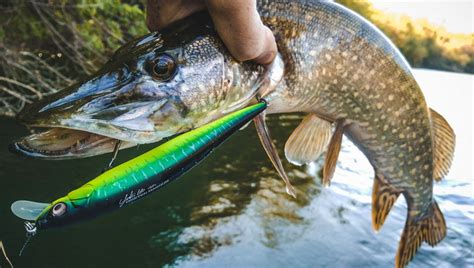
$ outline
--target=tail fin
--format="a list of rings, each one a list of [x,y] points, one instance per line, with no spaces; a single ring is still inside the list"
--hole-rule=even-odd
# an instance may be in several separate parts
[[[423,241],[428,243],[431,247],[440,242],[446,235],[446,225],[443,214],[434,200],[431,207],[431,213],[426,217],[420,219],[414,220],[409,215],[400,241],[396,259],[396,268],[401,268],[406,266],[412,259]]]

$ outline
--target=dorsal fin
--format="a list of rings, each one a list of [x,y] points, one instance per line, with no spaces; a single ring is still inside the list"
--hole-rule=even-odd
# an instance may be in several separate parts
[[[398,190],[386,183],[384,183],[379,175],[376,175],[376,178],[374,178],[372,198],[372,226],[375,231],[379,231],[387,217],[391,209],[397,200],[400,193]]]
[[[326,154],[325,159],[323,170],[323,179],[322,181],[324,186],[329,186],[331,180],[334,174],[336,167],[338,157],[341,147],[342,139],[346,125],[345,121],[341,119],[335,122],[335,129],[328,146],[328,149]]]
[[[432,109],[430,109],[431,113],[431,120],[433,135],[434,168],[433,172],[433,176],[436,181],[440,181],[449,172],[454,154],[455,146],[455,136],[454,132],[447,121],[438,113]]]
[[[262,112],[254,118],[254,122],[257,130],[257,133],[264,148],[267,154],[278,173],[285,183],[286,185],[286,192],[290,195],[296,198],[296,192],[294,188],[291,184],[287,175],[283,167],[282,163],[275,146],[272,141],[268,128],[265,121],[265,112]]]
[[[290,136],[285,145],[285,155],[288,161],[296,165],[300,165],[307,164],[316,160],[324,151],[326,149],[332,134],[332,127],[331,123],[318,117],[313,114],[308,114]]]

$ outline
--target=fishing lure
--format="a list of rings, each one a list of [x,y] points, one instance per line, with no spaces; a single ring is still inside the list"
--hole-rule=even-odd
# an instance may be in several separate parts
[[[139,156],[103,173],[91,181],[49,204],[22,200],[14,202],[11,207],[13,213],[20,218],[26,220],[27,233],[36,233],[36,230],[58,227],[96,217],[106,212],[123,207],[153,192],[169,183],[196,165],[231,135],[249,122],[266,108],[266,102],[261,102],[230,114],[208,124],[183,134]]]

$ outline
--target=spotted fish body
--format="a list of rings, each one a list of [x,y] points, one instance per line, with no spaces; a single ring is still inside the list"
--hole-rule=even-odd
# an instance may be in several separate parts
[[[240,63],[233,60],[213,29],[212,22],[206,14],[192,16],[158,33],[154,33],[134,41],[117,52],[115,57],[98,73],[96,78],[29,107],[19,116],[26,124],[76,129],[134,143],[148,143],[207,123],[249,103],[256,92],[268,102],[267,113],[305,112],[309,114],[291,136],[285,147],[287,158],[292,162],[301,164],[312,161],[326,148],[323,182],[328,185],[335,169],[342,136],[346,135],[357,145],[369,160],[375,171],[372,221],[374,229],[379,230],[400,193],[404,196],[408,205],[407,221],[400,242],[396,260],[396,267],[406,266],[424,241],[434,246],[446,236],[446,227],[443,216],[433,198],[433,179],[439,180],[448,172],[454,149],[454,134],[445,120],[429,108],[406,60],[391,42],[377,28],[355,13],[333,2],[294,0],[258,0],[257,6],[263,21],[273,31],[284,66],[284,75],[274,87],[268,87],[268,81],[262,78],[266,70],[250,62]],[[162,74],[154,71],[157,63],[171,59],[175,60],[172,74],[163,79]],[[103,77],[119,72],[108,80]],[[26,140],[20,146],[33,145]],[[91,156],[86,151],[81,156]],[[109,81],[101,84],[93,81]]]
[[[346,126],[344,133],[366,154],[375,169],[377,175],[397,189],[405,191],[412,200],[412,213],[420,218],[430,206],[432,201],[433,169],[433,145],[429,110],[421,91],[402,55],[389,40],[374,27],[356,14],[333,3],[318,2],[302,5],[288,1],[263,1],[261,13],[266,24],[274,30],[286,65],[286,74],[281,85],[266,98],[271,105],[268,112],[281,112],[302,111],[312,113],[332,122],[343,119]]]
[[[434,148],[435,130],[433,121],[445,121],[429,109],[419,86],[413,76],[409,65],[393,44],[374,26],[353,12],[333,3],[310,1],[276,1],[259,1],[262,19],[275,33],[280,51],[283,55],[286,73],[282,82],[275,90],[266,97],[270,104],[269,111],[274,113],[298,111],[307,112],[339,125],[345,135],[351,139],[367,157],[374,168],[375,173],[373,203],[373,225],[377,231],[401,192],[408,203],[407,223],[400,244],[396,260],[396,267],[405,266],[412,259],[423,240],[433,246],[445,236],[446,230],[444,219],[433,197],[433,178],[439,179],[439,174],[434,174],[436,162]],[[446,123],[449,136],[455,136]],[[452,159],[453,141],[449,146]]]

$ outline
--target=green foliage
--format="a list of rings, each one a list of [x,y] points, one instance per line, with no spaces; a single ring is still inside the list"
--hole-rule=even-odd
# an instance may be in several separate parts
[[[440,30],[430,25],[423,25],[422,31],[416,30],[413,20],[407,20],[403,23],[389,19],[381,20],[376,17],[376,12],[368,1],[348,0],[337,0],[337,2],[355,11],[373,23],[379,28],[392,40],[413,67],[419,67],[459,72],[473,73],[474,49],[471,45],[467,45],[453,49],[452,47],[448,46],[449,41],[449,37],[443,37],[439,35]],[[472,37],[467,36],[465,43],[472,43]],[[441,32],[446,35],[450,33]],[[385,13],[381,15],[385,18]]]
[[[25,105],[54,92],[93,72],[106,61],[115,50],[133,37],[145,34],[147,30],[145,23],[144,0],[79,0],[75,1],[65,0],[2,0],[0,4],[0,114],[13,115]]]
[[[370,2],[366,1],[348,0],[336,0],[335,2],[347,7],[352,10],[361,15],[367,18],[369,18],[372,16],[373,12]]]
[[[147,32],[144,20],[144,0],[125,1],[121,0],[81,0],[77,1],[59,0],[38,0],[34,1],[21,0],[10,1],[0,4],[0,12],[5,14],[0,15],[0,37],[2,41],[1,45],[15,51],[27,50],[36,54],[42,52],[47,58],[60,53],[65,56],[61,61],[54,64],[66,64],[74,75],[92,72],[98,65],[102,64],[111,53],[131,38]],[[369,1],[347,0],[337,0],[337,2],[348,7],[374,23],[391,38],[414,67],[424,67],[458,71],[466,71],[472,68],[472,52],[460,51],[463,55],[468,55],[469,59],[461,63],[454,53],[447,53],[440,44],[435,32],[428,30],[421,34],[416,31],[411,23],[402,28],[386,23],[382,23],[372,18],[375,12]]]
[[[66,0],[34,1],[21,0],[17,2],[0,6],[0,12],[9,8],[9,16],[0,16],[0,35],[3,41],[2,45],[16,51],[27,50],[36,54],[40,52],[47,57],[61,53],[65,55],[67,59],[62,62],[72,67],[73,73],[90,73],[99,65],[103,63],[110,54],[128,40],[135,36],[141,35],[147,32],[144,20],[143,4],[139,2],[132,4],[125,3],[121,0],[83,0],[72,3]]]
[[[93,72],[106,61],[113,52],[128,40],[146,33],[144,6],[145,0],[1,0],[0,4],[0,114],[14,115],[25,105],[54,92]],[[474,49],[471,35],[468,42],[451,42],[456,36],[444,37],[430,26],[420,31],[419,24],[409,21],[402,25],[378,18],[369,1],[353,0],[336,0],[341,4],[346,6],[365,17],[381,29],[397,46],[413,66],[462,72],[474,73]]]

